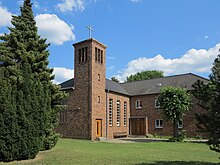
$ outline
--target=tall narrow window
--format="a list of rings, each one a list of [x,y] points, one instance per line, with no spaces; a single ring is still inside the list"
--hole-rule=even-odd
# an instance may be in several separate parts
[[[120,102],[121,101],[117,100],[117,126],[120,126]]]
[[[127,102],[124,102],[124,126],[127,126]]]
[[[81,49],[79,49],[78,54],[78,63],[81,63]]]
[[[109,126],[112,126],[113,120],[113,99],[109,99]]]
[[[82,50],[82,62],[84,62],[85,52],[83,47]]]
[[[155,99],[155,108],[158,109],[160,108],[160,105],[158,99]]]
[[[98,49],[98,62],[100,62],[100,57],[101,59],[100,54],[100,49]]]
[[[88,49],[89,48],[85,47],[85,61],[89,60],[88,59]]]
[[[98,55],[98,50],[99,49],[95,48],[95,60],[97,63]]]
[[[100,74],[98,74],[98,81],[100,81]]]
[[[100,96],[98,96],[98,103],[100,103]]]
[[[60,121],[59,123],[62,124],[66,124],[67,122],[67,111],[61,111],[60,114],[60,119],[59,117]]]
[[[103,63],[103,51],[101,49],[101,63]]]

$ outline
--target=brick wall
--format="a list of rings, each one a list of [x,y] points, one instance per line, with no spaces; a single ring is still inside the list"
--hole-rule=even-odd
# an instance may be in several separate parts
[[[155,125],[155,120],[159,119],[163,119],[160,109],[155,108],[155,99],[157,98],[158,94],[150,94],[152,95],[135,96],[131,97],[130,101],[131,109],[131,117],[136,116],[146,116],[148,120],[148,132],[149,134],[166,135],[173,135],[173,126],[172,122],[163,120],[163,128],[156,128]],[[203,111],[202,108],[195,103],[191,108],[189,112],[187,112],[183,120],[183,128],[178,130],[186,130],[186,133],[188,137],[194,137],[201,134],[196,131],[197,130],[196,125],[195,113],[200,113]],[[142,108],[140,109],[136,109],[135,106],[135,101],[138,100],[142,100]],[[195,99],[192,101],[195,102]]]
[[[92,132],[91,135],[92,139],[95,139],[96,137],[96,119],[101,119],[102,121],[102,137],[106,137],[106,96],[105,92],[106,84],[105,74],[106,68],[106,50],[105,52],[106,47],[95,40],[93,40],[92,43],[92,69],[91,74],[92,78],[90,79],[92,79],[91,84],[92,82],[91,91],[92,95],[91,96],[92,115],[91,120],[91,128]],[[95,57],[95,50],[96,48],[103,52],[103,58],[102,63],[97,60],[96,62]]]
[[[112,126],[109,125],[109,115],[108,118],[108,135],[107,135],[110,139],[114,138],[113,135],[115,133],[125,132],[128,136],[129,134],[129,124],[130,112],[130,108],[129,97],[115,93],[114,93],[110,92],[112,93],[107,93],[107,103],[108,107],[107,109],[109,112],[109,99],[112,99],[113,101],[113,107],[112,122]],[[120,102],[120,124],[121,125],[117,126],[117,100],[121,101]],[[127,104],[127,118],[126,127],[124,124],[124,102],[128,103]]]

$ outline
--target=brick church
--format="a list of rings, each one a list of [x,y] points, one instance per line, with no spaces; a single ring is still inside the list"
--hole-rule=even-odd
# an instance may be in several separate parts
[[[157,102],[157,98],[162,87],[169,86],[177,86],[192,90],[192,86],[197,80],[208,81],[205,79],[192,73],[154,79],[139,81],[128,83],[117,83],[110,80],[106,79],[106,46],[93,38],[91,38],[74,44],[74,78],[61,83],[61,90],[66,91],[69,95],[68,99],[64,100],[67,105],[67,109],[60,113],[60,123],[56,130],[63,136],[66,137],[90,139],[94,140],[94,139],[102,137],[110,139],[120,137],[132,135],[144,135],[148,134],[167,135],[172,135],[173,131],[173,126],[171,122],[164,121],[161,114],[161,110]],[[202,108],[196,104],[194,99],[194,103],[189,112],[185,116],[183,120],[179,122],[178,127],[181,130],[185,130],[188,137],[194,137],[200,134],[196,130],[196,122],[194,114],[202,112]]]

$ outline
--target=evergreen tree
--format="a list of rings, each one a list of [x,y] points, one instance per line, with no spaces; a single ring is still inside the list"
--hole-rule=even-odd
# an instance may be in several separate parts
[[[205,133],[209,135],[209,141],[210,149],[216,151],[216,152],[220,152],[220,55],[217,55],[219,56],[215,59],[214,64],[212,69],[212,73],[210,76],[210,82],[205,84],[201,81],[197,81],[193,86],[195,90],[194,90],[193,94],[198,100],[199,105],[200,105],[206,110],[205,112],[200,114],[196,114],[196,118],[198,122],[197,126],[200,132],[201,132]]]
[[[37,33],[37,29],[32,10],[32,5],[30,0],[24,0],[24,4],[21,8],[21,16],[13,16],[12,23],[14,26],[9,28],[10,32],[11,33],[0,36],[0,40],[4,41],[0,43],[0,60],[2,64],[0,67],[2,75],[0,81],[1,102],[0,137],[0,161],[6,161],[33,158],[37,154],[40,149],[49,149],[55,146],[58,138],[54,130],[57,123],[57,116],[59,111],[65,106],[61,105],[61,101],[66,95],[59,91],[59,87],[51,82],[54,77],[52,74],[53,70],[48,68],[48,59],[49,53],[47,49],[48,45],[45,39],[41,39]]]

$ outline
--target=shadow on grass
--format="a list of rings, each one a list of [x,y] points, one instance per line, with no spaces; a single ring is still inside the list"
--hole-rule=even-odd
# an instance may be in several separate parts
[[[125,141],[138,142],[169,142],[169,140],[165,139],[150,139],[136,138],[128,138],[124,139],[122,138],[119,140]]]
[[[153,163],[145,163],[135,164],[138,165],[219,165],[219,163],[202,162],[199,161],[156,161]]]

